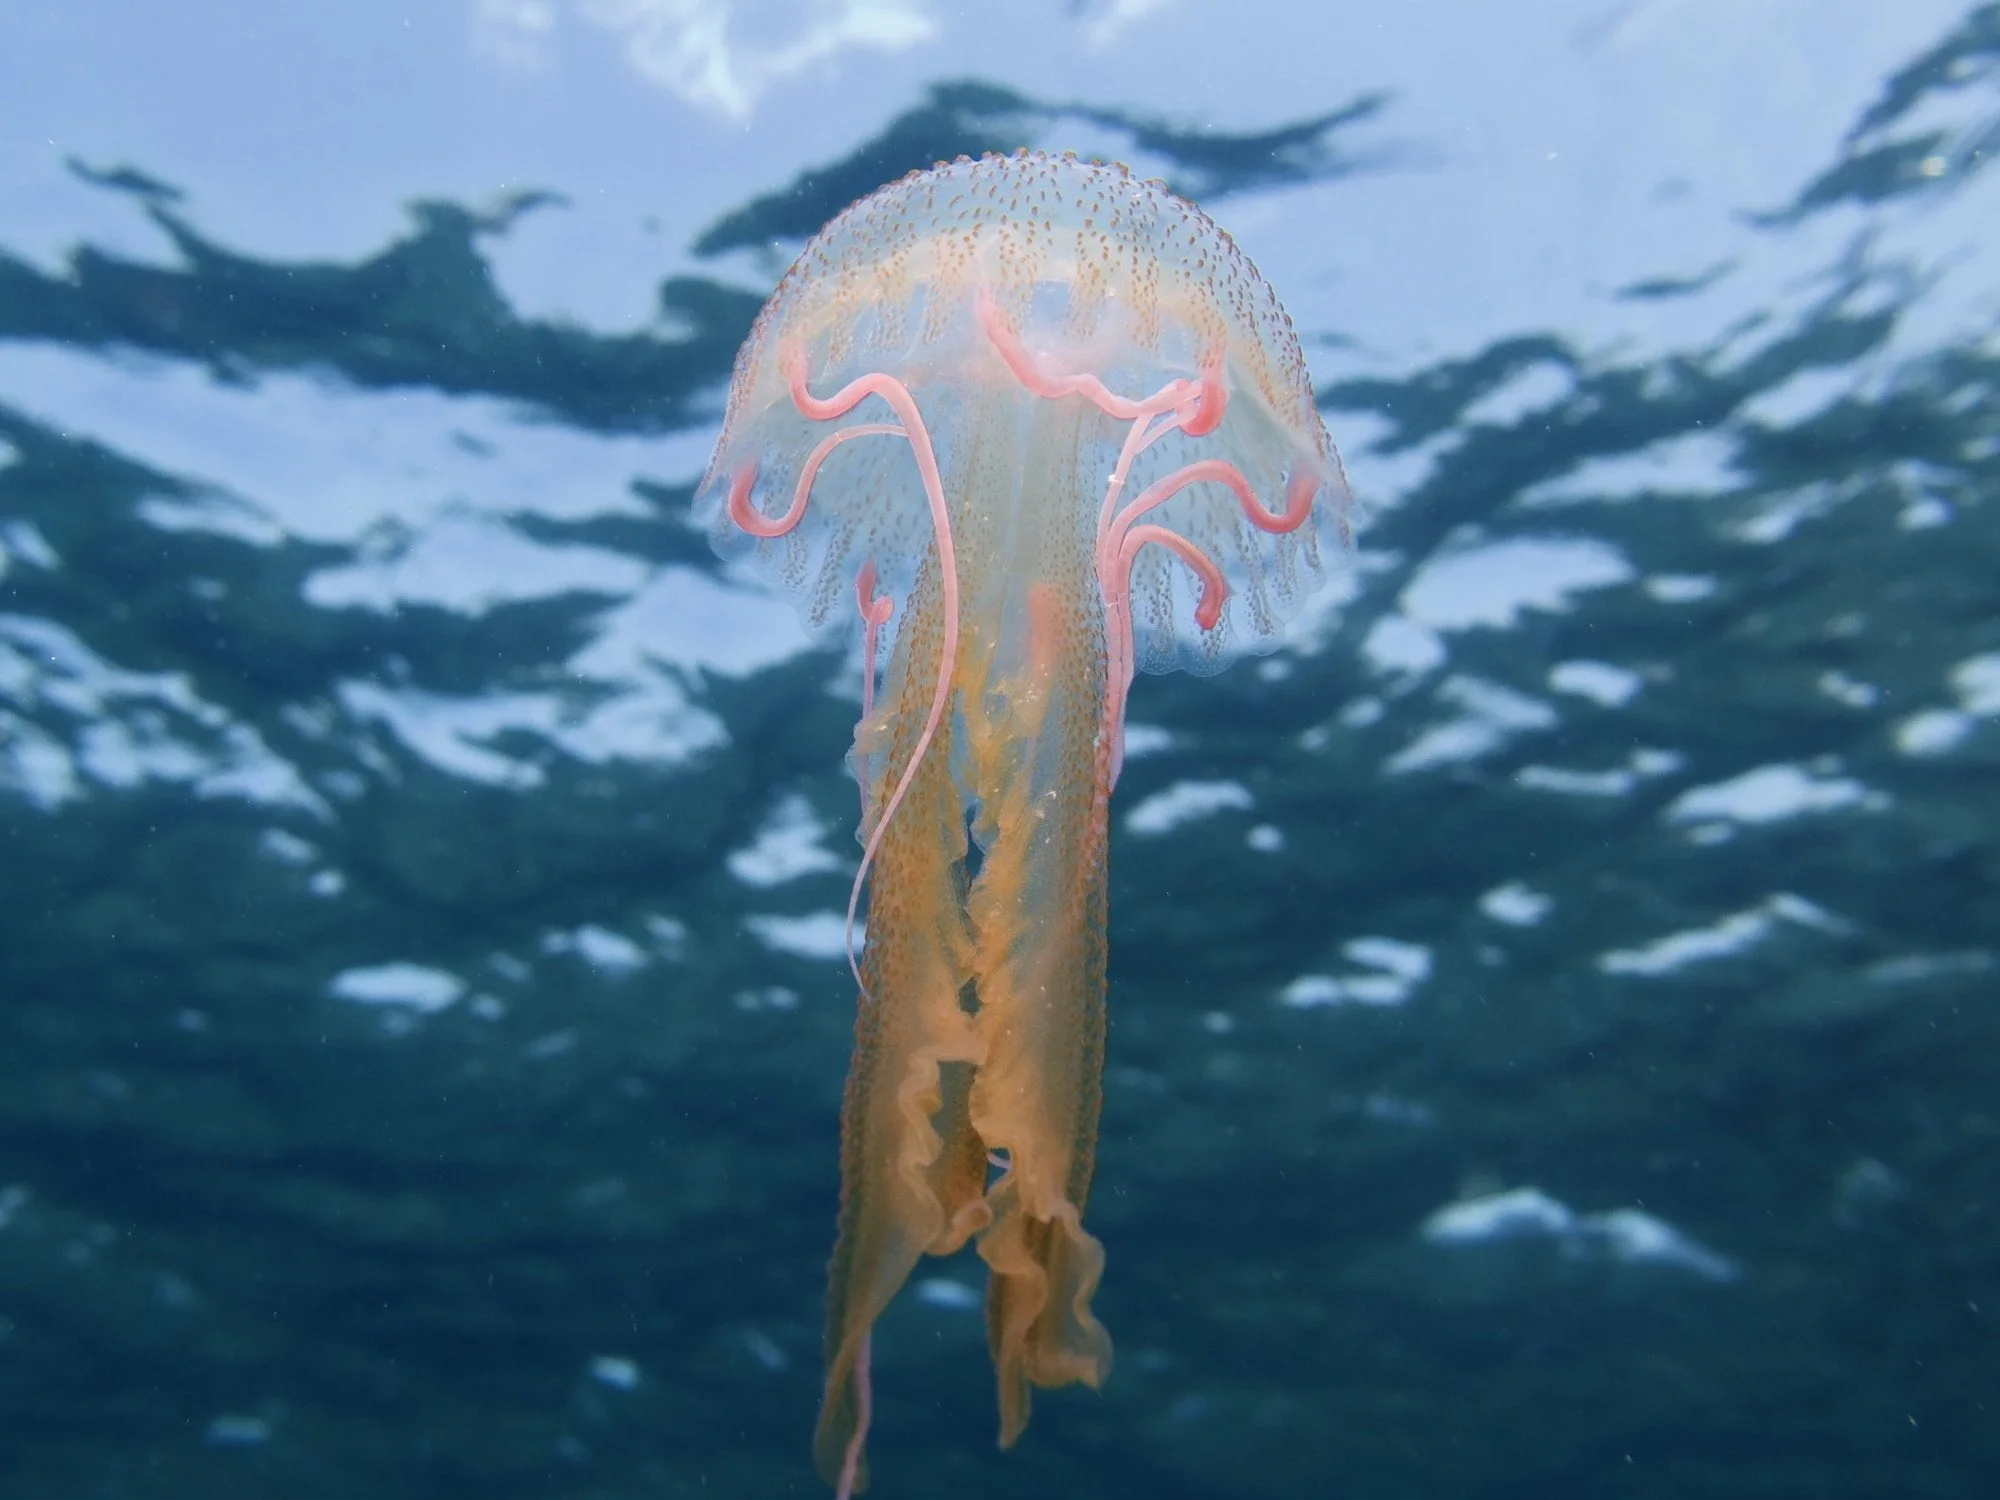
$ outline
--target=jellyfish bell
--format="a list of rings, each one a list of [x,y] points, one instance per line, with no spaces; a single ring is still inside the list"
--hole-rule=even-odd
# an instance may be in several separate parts
[[[790,373],[802,364],[813,392],[829,393],[875,371],[895,375],[916,399],[948,484],[947,505],[1012,507],[1026,525],[1061,525],[1091,541],[1131,420],[1089,398],[1098,391],[1135,404],[1178,380],[1212,388],[1191,422],[1157,435],[1132,461],[1121,490],[1128,496],[1197,458],[1227,463],[1275,510],[1294,483],[1313,482],[1312,522],[1280,534],[1257,530],[1237,498],[1205,483],[1180,492],[1146,519],[1203,547],[1230,586],[1214,626],[1198,626],[1199,580],[1164,556],[1141,553],[1133,567],[1135,665],[1213,672],[1241,653],[1272,649],[1284,623],[1320,582],[1322,531],[1342,536],[1348,489],[1318,413],[1295,333],[1273,291],[1224,231],[1195,206],[1120,166],[1032,153],[958,161],[908,176],[849,207],[810,242],[763,309],[737,360],[724,430],[700,498],[724,554],[754,553],[815,626],[826,623],[871,558],[883,593],[900,597],[933,547],[928,513],[907,449],[881,435],[822,456],[813,503],[783,538],[753,538],[732,523],[721,501],[747,468],[758,511],[782,516],[797,490],[801,467],[828,433],[796,405]],[[1007,340],[1050,379],[1095,387],[1052,404],[1023,383],[1002,342]]]

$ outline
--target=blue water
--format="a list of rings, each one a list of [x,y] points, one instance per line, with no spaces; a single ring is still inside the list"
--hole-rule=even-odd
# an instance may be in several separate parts
[[[1382,13],[1277,0],[1027,3],[1014,26],[927,0],[749,4],[528,0],[259,11],[25,3],[0,17],[0,1493],[40,1496],[806,1495],[852,999],[839,921],[854,868],[853,659],[716,559],[688,515],[737,343],[802,240],[860,193],[945,156],[1028,145],[1121,159],[1200,201],[1291,307],[1358,498],[1356,550],[1284,651],[1209,679],[1143,678],[1113,817],[1110,1068],[1091,1224],[1110,1254],[1097,1306],[1119,1349],[1106,1390],[1046,1393],[1019,1448],[997,1455],[976,1260],[929,1262],[878,1330],[873,1458],[877,1495],[1983,1497],[2000,1465],[1996,851],[2000,851],[2000,277],[1994,273],[2000,7],[1579,0],[1520,9],[1431,0]]]

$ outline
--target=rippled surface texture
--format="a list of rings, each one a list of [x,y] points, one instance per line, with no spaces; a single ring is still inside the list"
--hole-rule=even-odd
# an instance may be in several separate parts
[[[1567,0],[1522,17],[1442,0],[1364,17],[1268,1],[1047,3],[1017,37],[922,0],[750,4],[484,0],[416,16],[368,3],[246,30],[235,7],[20,6],[0,18],[0,1489],[35,1496],[806,1495],[852,986],[842,946],[856,786],[840,765],[859,706],[858,651],[713,554],[690,509],[737,344],[798,245],[858,194],[944,156],[1026,145],[1123,159],[1211,210],[1284,295],[1357,496],[1355,558],[1278,654],[1209,679],[1141,677],[1111,821],[1110,1038],[1092,1225],[1115,1267],[1095,1306],[1121,1339],[1115,1380],[1042,1398],[1029,1440],[996,1456],[975,1261],[926,1263],[876,1340],[878,1495],[1980,1497],[1997,1470],[2000,678],[1999,8]]]

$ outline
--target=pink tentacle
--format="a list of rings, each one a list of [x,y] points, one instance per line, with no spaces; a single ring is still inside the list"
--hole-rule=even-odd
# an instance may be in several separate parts
[[[795,347],[784,354],[783,361],[791,398],[802,415],[813,421],[830,421],[845,415],[870,395],[881,396],[905,423],[916,408],[906,386],[894,377],[882,372],[871,372],[855,378],[829,398],[814,398],[807,385],[807,360],[804,351]],[[916,426],[923,426],[919,415]]]
[[[870,1364],[872,1333],[863,1333],[857,1355],[854,1374],[857,1412],[856,1427],[844,1452],[842,1466],[837,1482],[835,1500],[852,1500],[859,1473],[860,1463],[871,1418],[872,1398]]]
[[[819,442],[810,453],[800,472],[792,508],[787,514],[795,525],[797,517],[803,513],[809,493],[820,469],[834,450],[849,439],[873,435],[907,436],[902,427],[893,423],[862,423],[835,431]]]
[[[1220,569],[1208,555],[1187,538],[1164,527],[1149,524],[1131,528],[1126,533],[1117,557],[1120,591],[1129,597],[1130,572],[1139,550],[1148,543],[1161,545],[1178,555],[1199,578],[1203,589],[1195,611],[1196,624],[1204,631],[1215,629],[1229,591]]]
[[[1110,780],[1113,786],[1122,770],[1124,712],[1136,666],[1135,643],[1130,604],[1130,573],[1138,552],[1148,544],[1160,544],[1175,553],[1200,579],[1202,590],[1195,612],[1196,624],[1205,631],[1216,628],[1229,592],[1226,580],[1213,560],[1189,539],[1164,527],[1149,524],[1126,527],[1114,553],[1100,543],[1099,571],[1107,624],[1107,697],[1102,731],[1110,740]]]
[[[1224,460],[1204,459],[1186,465],[1155,481],[1119,512],[1106,532],[1101,544],[1115,551],[1124,532],[1146,513],[1164,504],[1193,484],[1204,482],[1220,483],[1232,491],[1246,511],[1263,509],[1248,481],[1237,466]]]
[[[1191,437],[1206,437],[1218,428],[1226,413],[1229,397],[1227,388],[1222,378],[1225,356],[1224,348],[1219,343],[1204,357],[1198,400],[1192,412],[1182,423],[1183,430]]]
[[[1140,454],[1176,429],[1184,426],[1184,413],[1178,408],[1173,411],[1132,423],[1107,486],[1104,502],[1100,509],[1098,532],[1101,537],[1111,524],[1132,464]],[[1189,390],[1193,389],[1190,383],[1181,380],[1177,384]]]
[[[1106,621],[1106,702],[1099,733],[1108,750],[1108,789],[1114,787],[1122,769],[1125,709],[1135,671],[1135,646],[1128,594],[1122,586],[1115,589],[1105,584],[1103,593]]]
[[[988,287],[981,285],[975,293],[975,315],[1000,356],[1025,389],[1048,400],[1079,394],[1117,420],[1133,421],[1175,408],[1183,399],[1190,382],[1174,380],[1150,397],[1135,401],[1115,395],[1093,374],[1058,375],[1045,371],[1034,355],[1029,352],[1009,325]]]
[[[1248,519],[1263,530],[1275,534],[1287,533],[1299,529],[1311,513],[1321,482],[1311,469],[1303,466],[1295,469],[1287,485],[1285,509],[1275,515],[1265,512],[1261,505],[1248,513]],[[1342,526],[1347,525],[1343,516]]]
[[[875,665],[879,632],[893,614],[893,600],[886,596],[877,596],[874,592],[876,566],[871,558],[863,564],[856,576],[857,608],[864,625],[863,664],[863,720],[871,716],[875,681]]]
[[[800,472],[791,506],[779,518],[766,517],[750,501],[757,467],[753,461],[738,470],[732,482],[728,499],[728,515],[746,533],[761,539],[773,539],[787,534],[797,527],[803,517],[817,473],[835,448],[851,438],[872,435],[905,435],[902,427],[889,423],[868,423],[840,430],[823,439],[810,453]]]
[[[920,410],[906,385],[887,373],[873,372],[856,378],[829,398],[814,397],[807,386],[806,355],[795,346],[782,355],[791,396],[797,409],[810,420],[827,421],[844,415],[870,394],[884,399],[899,420],[912,450],[930,509],[938,554],[944,618],[938,677],[925,723],[909,760],[868,835],[847,906],[845,924],[850,968],[864,998],[870,998],[854,952],[853,935],[861,893],[892,818],[906,797],[925,754],[934,739],[948,702],[959,634],[959,596],[950,517],[932,441]]]
[[[755,482],[758,465],[752,460],[739,468],[732,480],[727,503],[727,512],[731,520],[747,534],[762,539],[776,538],[790,532],[798,523],[804,511],[804,498],[796,498],[792,508],[781,517],[774,519],[763,516],[750,502],[750,495]]]
[[[1258,528],[1272,534],[1286,534],[1302,525],[1310,514],[1319,483],[1309,470],[1297,470],[1288,484],[1285,510],[1274,513],[1266,508],[1240,470],[1228,461],[1209,459],[1188,464],[1154,482],[1117,514],[1108,527],[1101,528],[1098,542],[1100,575],[1105,564],[1123,552],[1126,538],[1140,517],[1166,503],[1191,485],[1203,482],[1221,483],[1235,495],[1246,518]],[[1164,533],[1165,528],[1149,527],[1143,529]],[[1203,629],[1213,628],[1212,623],[1203,623]]]
[[[1122,769],[1124,709],[1135,667],[1135,645],[1129,598],[1129,573],[1138,549],[1152,542],[1169,547],[1201,578],[1203,587],[1195,622],[1205,631],[1216,627],[1229,592],[1217,565],[1191,541],[1163,526],[1137,524],[1139,519],[1195,483],[1217,482],[1231,490],[1251,523],[1270,533],[1290,532],[1308,517],[1319,483],[1306,469],[1295,473],[1289,485],[1285,510],[1275,514],[1266,508],[1237,466],[1224,460],[1207,459],[1188,464],[1154,482],[1098,529],[1097,562],[1100,585],[1106,609],[1107,653],[1107,704],[1102,732],[1110,741],[1110,773],[1113,785]],[[1164,433],[1137,440],[1140,448]],[[1115,502],[1115,494],[1107,493],[1107,512]],[[1136,451],[1133,439],[1128,437],[1127,450]],[[1123,478],[1114,470],[1114,483]],[[1185,418],[1177,422],[1186,431]]]

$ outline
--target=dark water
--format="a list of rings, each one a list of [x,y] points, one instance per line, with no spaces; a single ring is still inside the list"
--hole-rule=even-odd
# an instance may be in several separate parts
[[[1098,1307],[1120,1351],[1106,1392],[1044,1395],[1023,1445],[998,1457],[973,1264],[928,1266],[877,1337],[877,1494],[1203,1496],[1984,1496],[2000,1474],[2000,580],[2000,360],[1991,256],[2000,9],[1982,6],[1901,56],[1783,197],[1733,205],[1731,254],[1599,290],[1604,307],[1657,316],[1658,337],[1617,341],[1559,323],[1439,342],[1418,358],[1354,352],[1367,272],[1280,288],[1326,367],[1320,402],[1354,464],[1366,521],[1343,599],[1270,663],[1140,683],[1114,845],[1111,1069],[1092,1223],[1111,1255]],[[789,251],[856,194],[941,156],[1080,140],[1143,159],[1225,222],[1257,205],[1431,170],[1389,96],[1361,88],[1247,132],[962,77],[885,99],[869,126],[730,196],[630,332],[520,310],[498,284],[495,260],[557,203],[436,198],[364,254],[266,255],[206,226],[200,189],[173,159],[76,160],[108,222],[158,230],[153,252],[81,226],[54,260],[0,223],[0,1486],[16,1496],[805,1495],[851,997],[836,930],[852,869],[851,668],[724,578],[685,514],[733,350]],[[1338,266],[1347,225],[1331,218],[1286,258]],[[1762,274],[1718,328],[1707,300]]]

